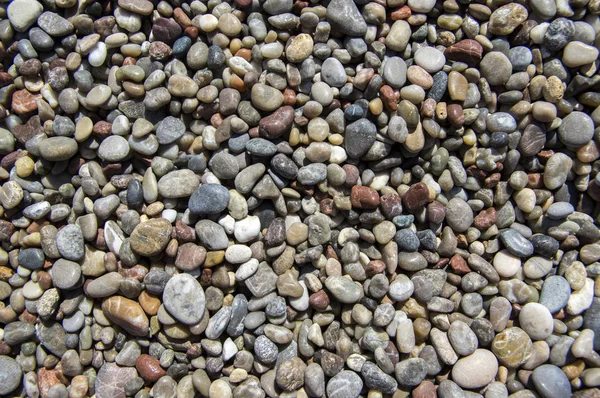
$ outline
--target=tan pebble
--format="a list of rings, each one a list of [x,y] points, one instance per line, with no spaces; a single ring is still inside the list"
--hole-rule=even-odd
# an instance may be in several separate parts
[[[417,65],[413,65],[408,68],[407,73],[407,77],[410,82],[419,86],[426,90],[432,87],[433,83],[433,79],[431,75],[427,71],[421,67]]]
[[[465,101],[467,96],[468,82],[466,78],[460,73],[456,71],[451,71],[448,78],[448,89],[451,99],[455,101]]]

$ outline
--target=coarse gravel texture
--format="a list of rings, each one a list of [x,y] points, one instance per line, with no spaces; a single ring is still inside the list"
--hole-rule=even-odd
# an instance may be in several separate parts
[[[0,396],[39,398],[155,398],[378,397],[592,398],[600,396],[600,198],[599,0],[311,0],[162,0],[15,0],[0,2]]]

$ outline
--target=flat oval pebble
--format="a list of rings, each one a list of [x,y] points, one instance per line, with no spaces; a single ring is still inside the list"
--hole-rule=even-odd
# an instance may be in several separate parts
[[[195,278],[188,274],[179,274],[170,278],[164,288],[162,298],[165,307],[174,318],[187,325],[192,325],[199,322],[204,314],[205,306],[205,297],[203,289]]]

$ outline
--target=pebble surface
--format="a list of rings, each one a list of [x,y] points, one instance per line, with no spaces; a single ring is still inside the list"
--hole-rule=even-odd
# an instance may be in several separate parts
[[[600,393],[600,198],[599,1],[593,0],[468,1],[442,0],[330,0],[230,0],[78,2],[74,0],[15,0],[0,4],[0,396],[55,398],[244,397],[374,398],[379,397],[597,397]]]

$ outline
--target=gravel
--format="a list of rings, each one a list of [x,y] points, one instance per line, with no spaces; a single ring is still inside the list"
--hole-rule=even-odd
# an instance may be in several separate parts
[[[0,395],[41,397],[242,397],[487,396],[593,397],[600,386],[600,291],[595,285],[600,270],[598,107],[598,1],[461,2],[426,0],[297,2],[286,0],[205,2],[118,0],[109,5],[91,2],[16,0],[0,5],[0,298]]]

